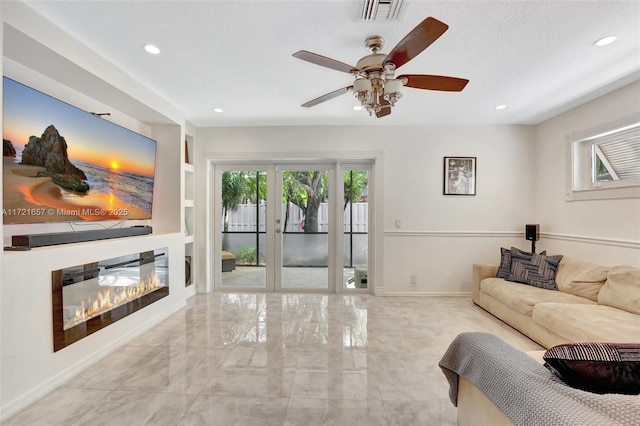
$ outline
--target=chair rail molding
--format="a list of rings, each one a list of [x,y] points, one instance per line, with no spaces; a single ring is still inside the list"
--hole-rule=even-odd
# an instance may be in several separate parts
[[[394,230],[392,231],[384,231],[384,236],[387,237],[523,237],[525,232],[519,231],[400,231]]]
[[[554,233],[541,233],[541,238],[547,238],[553,240],[558,240],[593,244],[604,245],[635,249],[640,249],[640,241],[626,240],[606,238],[582,236]]]

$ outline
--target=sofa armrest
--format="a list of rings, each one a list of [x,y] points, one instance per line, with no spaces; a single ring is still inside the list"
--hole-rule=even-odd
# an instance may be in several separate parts
[[[478,304],[480,291],[480,283],[484,278],[495,277],[497,273],[498,267],[497,265],[479,264],[473,264],[472,283],[472,299],[475,304]]]

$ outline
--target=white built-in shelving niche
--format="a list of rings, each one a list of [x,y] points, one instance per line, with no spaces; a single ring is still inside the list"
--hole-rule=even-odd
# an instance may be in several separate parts
[[[185,256],[190,257],[191,261],[191,284],[194,284],[193,280],[195,276],[195,266],[196,259],[194,255],[195,227],[196,227],[195,214],[195,185],[196,183],[194,161],[195,157],[195,140],[193,136],[185,134],[183,174],[184,192],[183,206],[184,212],[185,242]]]

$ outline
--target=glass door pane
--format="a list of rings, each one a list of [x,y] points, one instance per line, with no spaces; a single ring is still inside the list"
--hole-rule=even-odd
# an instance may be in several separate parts
[[[346,169],[343,173],[344,192],[343,219],[344,226],[343,235],[343,266],[343,289],[368,289],[368,225],[369,217],[368,192],[369,174],[368,170]]]
[[[276,280],[276,285],[280,285],[283,290],[299,290],[303,289],[318,290],[329,290],[329,233],[330,229],[329,182],[329,170],[283,170],[280,175],[282,186],[282,202],[281,221],[276,227],[276,232],[282,234],[281,267],[280,283]]]
[[[226,290],[246,288],[265,289],[267,284],[267,253],[266,222],[267,194],[267,171],[234,170],[236,171],[222,171],[222,185],[221,194],[222,198],[221,225],[222,247],[222,287]]]

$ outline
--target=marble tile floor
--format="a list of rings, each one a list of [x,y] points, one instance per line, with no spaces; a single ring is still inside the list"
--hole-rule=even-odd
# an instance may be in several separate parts
[[[226,425],[456,425],[456,411],[448,399],[448,385],[437,364],[452,339],[461,331],[490,331],[520,350],[542,350],[540,346],[472,304],[468,298],[382,297],[354,295],[212,293],[192,297],[185,308],[7,421],[2,425],[63,425],[68,426],[91,425]]]

